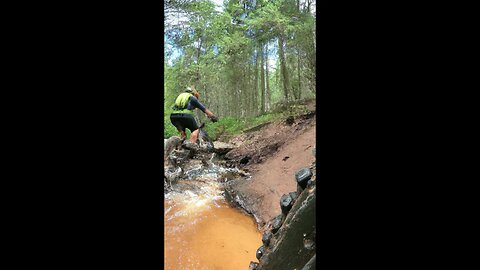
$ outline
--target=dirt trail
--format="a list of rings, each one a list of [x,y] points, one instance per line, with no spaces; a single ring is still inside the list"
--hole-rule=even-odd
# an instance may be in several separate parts
[[[280,198],[284,194],[296,191],[295,173],[302,168],[311,166],[316,161],[312,151],[315,147],[316,140],[315,115],[311,113],[296,119],[288,124],[284,121],[280,123],[273,123],[252,134],[246,134],[232,142],[239,144],[238,148],[232,150],[228,157],[238,162],[248,160],[247,164],[243,168],[251,173],[252,177],[250,180],[237,180],[232,182],[230,186],[233,196],[237,196],[242,201],[241,206],[254,215],[261,228],[270,220],[281,213],[280,204]]]

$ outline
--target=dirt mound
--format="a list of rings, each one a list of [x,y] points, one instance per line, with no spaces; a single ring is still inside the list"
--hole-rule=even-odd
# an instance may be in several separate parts
[[[275,153],[284,145],[294,141],[297,137],[308,129],[315,127],[316,116],[315,115],[315,111],[313,111],[295,118],[294,117],[290,117],[280,122],[265,124],[264,123],[260,129],[253,128],[249,131],[242,134],[228,142],[236,146],[237,147],[225,155],[225,159],[236,162],[239,166],[250,165],[260,163],[271,157]],[[313,142],[316,140],[313,137]]]
[[[282,195],[296,190],[295,173],[302,168],[309,167],[314,164],[315,158],[312,151],[315,147],[316,137],[316,121],[315,110],[294,118],[288,118],[280,122],[271,123],[256,130],[245,133],[231,140],[230,143],[238,147],[229,152],[225,157],[236,165],[251,173],[252,177],[248,179],[241,178],[231,181],[226,188],[232,200],[254,216],[259,226],[263,227],[269,220],[281,213],[280,200]]]

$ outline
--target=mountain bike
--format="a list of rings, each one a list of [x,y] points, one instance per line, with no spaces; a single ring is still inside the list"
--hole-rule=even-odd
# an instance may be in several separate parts
[[[197,142],[198,146],[201,148],[207,149],[209,152],[213,152],[214,148],[213,140],[210,138],[208,134],[204,128],[205,127],[205,123],[201,123],[199,127],[199,132]]]

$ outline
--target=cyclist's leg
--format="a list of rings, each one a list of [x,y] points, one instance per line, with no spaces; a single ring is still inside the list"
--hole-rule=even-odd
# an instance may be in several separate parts
[[[197,143],[199,131],[201,130],[197,129],[195,130],[191,133],[190,142],[193,143]]]
[[[171,122],[176,128],[179,133],[180,133],[182,141],[186,139],[186,128],[184,123],[183,117],[179,117],[181,116],[175,114],[171,114],[170,118]]]
[[[190,142],[192,143],[196,143],[198,138],[199,129],[197,123],[195,119],[192,115],[190,115],[186,117],[186,127],[191,131]]]

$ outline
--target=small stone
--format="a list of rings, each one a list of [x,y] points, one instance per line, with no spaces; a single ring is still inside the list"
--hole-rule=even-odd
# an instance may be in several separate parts
[[[280,228],[282,225],[283,218],[283,214],[281,214],[279,215],[273,219],[271,225],[272,223],[272,233],[276,233]]]
[[[263,256],[265,249],[263,245],[259,247],[256,252],[256,257],[259,261],[262,256]]]
[[[291,208],[292,208],[293,202],[293,201],[290,195],[289,194],[285,194],[281,197],[280,202],[280,204],[282,213],[286,215]]]
[[[268,231],[264,233],[262,237],[262,241],[264,245],[264,246],[268,246],[272,237],[272,233]]]
[[[300,170],[295,174],[296,182],[304,189],[306,188],[308,181],[312,177],[312,173],[310,169],[308,168],[304,168]]]
[[[249,266],[249,270],[256,270],[259,264],[256,262],[251,261]]]
[[[297,198],[297,192],[290,192],[289,194],[293,201],[295,201]]]

